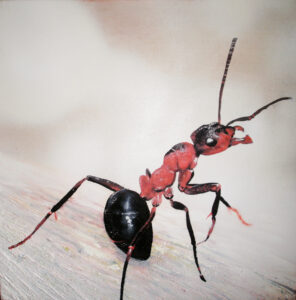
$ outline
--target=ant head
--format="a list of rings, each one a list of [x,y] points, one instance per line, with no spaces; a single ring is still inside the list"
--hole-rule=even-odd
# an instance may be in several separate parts
[[[234,135],[236,130],[243,131],[245,130],[240,126],[225,126],[217,122],[216,122],[205,125],[203,125],[196,130],[191,134],[191,138],[193,142],[197,155],[203,154],[204,155],[210,155],[218,153],[224,151],[231,146],[241,143],[252,143],[251,137],[247,136],[241,139],[239,138],[235,138]]]
[[[232,145],[238,143],[237,139],[233,138],[236,128],[236,127],[232,127],[227,125],[225,126],[221,124],[221,114],[220,116],[221,108],[223,91],[229,67],[237,38],[233,38],[229,51],[220,88],[219,97],[218,118],[218,122],[211,123],[200,127],[191,134],[191,138],[193,142],[195,149],[197,155],[203,154],[208,155],[216,154],[225,150]],[[242,127],[237,127],[237,129],[244,131]]]
[[[283,97],[275,100],[265,105],[254,112],[253,114],[235,119],[227,123],[227,125],[221,125],[221,108],[223,91],[226,80],[229,67],[236,42],[238,38],[233,38],[231,44],[228,54],[220,88],[219,97],[218,118],[218,122],[214,122],[200,127],[191,134],[191,138],[193,142],[195,150],[197,155],[203,154],[204,155],[210,155],[218,153],[224,151],[230,147],[239,144],[247,144],[252,143],[252,139],[247,135],[243,138],[235,138],[234,136],[236,131],[244,131],[243,127],[239,126],[230,126],[231,123],[242,121],[248,121],[253,119],[257,115],[270,106],[284,100],[292,100],[292,97]]]
[[[218,122],[214,122],[200,127],[191,134],[191,138],[193,142],[196,153],[198,155],[202,154],[207,155],[215,154],[221,152],[225,150],[232,145],[232,141],[235,131],[235,127],[225,126],[221,124],[221,108],[223,91],[229,67],[237,38],[233,38],[231,44],[228,55],[220,88],[219,97],[218,118]]]

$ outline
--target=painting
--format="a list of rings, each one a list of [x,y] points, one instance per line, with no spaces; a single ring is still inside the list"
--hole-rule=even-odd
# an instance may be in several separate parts
[[[258,2],[232,1],[172,1],[41,1],[0,1],[0,167],[0,299],[119,299],[126,254],[121,250],[109,229],[105,229],[106,219],[105,206],[110,195],[122,187],[135,191],[147,200],[148,207],[153,212],[153,242],[149,259],[142,260],[130,259],[126,274],[123,299],[269,299],[295,299],[296,291],[295,185],[296,165],[294,129],[296,124],[295,79],[295,1],[262,1]],[[198,127],[213,123],[218,124],[207,127],[209,132],[221,124],[235,126],[241,144],[223,151],[198,156],[198,161],[188,158],[191,143],[200,143]],[[162,194],[162,202],[143,192],[160,166],[171,166],[171,162],[164,163],[164,157],[172,159],[172,154],[185,153],[191,164],[184,169],[195,174],[191,181],[176,177],[165,186],[173,189],[174,199],[170,198],[170,191],[154,188],[153,193]],[[257,109],[281,97],[289,97],[288,101],[279,101],[247,122],[228,123],[237,118],[251,116]],[[12,249],[7,249],[27,237],[49,211],[53,214],[26,243]],[[74,185],[77,189],[53,213],[53,209]],[[204,194],[191,184],[213,183]],[[222,78],[227,56],[231,53],[226,81]],[[220,143],[208,135],[207,146],[215,147]],[[225,84],[219,110],[219,95],[221,79]],[[102,186],[96,184],[97,177],[111,180]],[[242,214],[246,227],[238,220],[235,208]],[[213,205],[219,191],[219,212]],[[194,238],[199,263],[195,262]],[[198,244],[210,233],[211,237],[204,243]],[[229,128],[224,128],[221,134],[229,134]],[[235,209],[229,211],[223,201]],[[190,226],[186,214],[187,210],[190,214]]]

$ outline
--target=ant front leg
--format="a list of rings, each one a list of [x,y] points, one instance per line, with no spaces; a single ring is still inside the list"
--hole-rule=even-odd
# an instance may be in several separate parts
[[[73,188],[57,203],[56,203],[41,221],[35,228],[31,234],[21,241],[9,247],[10,250],[19,246],[23,244],[29,239],[30,239],[35,232],[39,229],[52,214],[57,212],[70,198],[78,189],[82,184],[85,180],[90,181],[101,185],[115,192],[120,190],[124,188],[123,187],[109,180],[104,179],[97,177],[89,175],[84,178],[75,184]]]
[[[217,183],[193,184],[189,184],[195,173],[191,170],[180,171],[179,180],[179,184],[178,186],[180,191],[190,195],[194,195],[209,192],[214,192],[216,195],[214,202],[212,206],[211,212],[209,216],[212,216],[212,224],[209,230],[206,238],[202,241],[197,244],[199,244],[204,242],[208,240],[214,229],[216,221],[216,216],[218,211],[220,200],[227,208],[236,213],[239,219],[243,224],[248,226],[251,225],[244,220],[237,209],[231,207],[229,203],[221,196],[221,185]]]
[[[200,269],[199,263],[198,262],[196,246],[196,241],[193,229],[191,223],[188,209],[185,205],[180,202],[174,201],[173,199],[173,195],[172,190],[173,189],[169,188],[165,190],[164,194],[165,198],[169,200],[171,205],[174,209],[181,210],[183,210],[186,214],[186,222],[187,228],[191,241],[191,242],[193,249],[193,254],[195,262],[196,265],[200,275],[200,279],[206,282],[206,281]]]

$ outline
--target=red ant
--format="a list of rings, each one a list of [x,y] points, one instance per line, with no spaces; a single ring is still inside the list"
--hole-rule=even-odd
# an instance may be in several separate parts
[[[224,86],[237,38],[233,38],[229,51],[220,88],[219,97],[218,121],[200,127],[191,134],[192,144],[185,141],[174,146],[165,154],[162,166],[152,173],[146,168],[146,175],[140,176],[140,182],[141,194],[127,189],[111,181],[93,176],[87,176],[81,180],[53,207],[36,227],[30,235],[20,242],[8,248],[12,249],[19,246],[26,242],[43,224],[52,214],[57,212],[86,180],[99,184],[114,192],[107,201],[104,213],[104,222],[106,231],[117,247],[127,254],[123,269],[121,283],[120,299],[123,299],[124,283],[128,264],[131,257],[136,259],[145,260],[150,257],[153,237],[152,222],[156,212],[156,208],[161,204],[163,196],[170,201],[171,206],[175,209],[184,211],[186,215],[186,223],[193,249],[193,255],[201,280],[206,281],[199,266],[196,249],[197,245],[208,240],[213,231],[220,202],[224,204],[227,208],[236,213],[241,222],[245,225],[250,225],[243,219],[238,210],[232,207],[221,195],[221,185],[217,183],[191,184],[190,182],[194,175],[193,169],[197,166],[197,160],[200,155],[212,155],[224,151],[230,147],[240,144],[252,144],[252,139],[247,135],[243,138],[234,138],[235,131],[244,131],[242,126],[229,126],[234,122],[251,120],[263,110],[276,103],[285,100],[291,100],[291,97],[283,97],[273,101],[262,107],[250,115],[232,120],[225,126],[221,124],[221,104]],[[180,191],[190,195],[194,195],[209,192],[215,192],[215,198],[210,215],[212,219],[212,224],[205,239],[197,244],[195,238],[190,219],[188,208],[183,204],[173,200],[173,192],[171,187],[175,181],[178,172],[178,187]],[[150,212],[146,201],[152,200],[152,208]]]

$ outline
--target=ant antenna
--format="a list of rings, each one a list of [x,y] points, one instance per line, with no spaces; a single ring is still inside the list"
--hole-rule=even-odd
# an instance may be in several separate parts
[[[289,97],[283,97],[278,99],[277,99],[267,104],[260,108],[252,114],[248,116],[237,118],[229,122],[226,126],[228,126],[233,123],[239,121],[247,121],[251,120],[262,111],[272,105],[278,102],[285,100],[293,100],[293,98]]]
[[[218,117],[218,122],[220,125],[221,121],[221,107],[223,91],[227,75],[228,69],[231,61],[232,55],[235,47],[236,41],[237,43],[237,38],[233,38],[231,44],[228,55],[224,71],[220,88],[219,96],[219,100]]]

